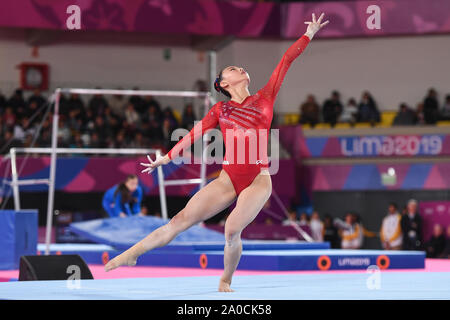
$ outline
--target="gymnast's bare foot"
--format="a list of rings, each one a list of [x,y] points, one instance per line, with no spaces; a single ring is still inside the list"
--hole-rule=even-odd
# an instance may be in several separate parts
[[[108,272],[117,268],[124,265],[129,266],[135,266],[137,261],[137,257],[133,257],[129,251],[128,250],[117,256],[106,264],[104,268],[106,272]]]
[[[231,281],[229,282],[228,282],[224,280],[220,279],[218,291],[221,292],[233,292],[235,291],[230,288]]]

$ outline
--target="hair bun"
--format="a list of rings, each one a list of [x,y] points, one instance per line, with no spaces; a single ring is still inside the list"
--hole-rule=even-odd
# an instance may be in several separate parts
[[[220,92],[220,89],[219,78],[216,78],[215,82],[214,83],[214,87],[217,92]]]

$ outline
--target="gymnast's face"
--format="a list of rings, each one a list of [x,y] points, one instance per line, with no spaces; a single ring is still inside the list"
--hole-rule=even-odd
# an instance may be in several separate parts
[[[220,84],[222,88],[227,89],[228,89],[237,85],[243,82],[247,84],[247,86],[250,82],[250,79],[249,74],[241,67],[233,66],[229,66],[222,70],[222,80]]]
[[[134,192],[137,188],[138,184],[138,179],[136,178],[132,179],[129,179],[125,184],[127,188],[130,192]]]

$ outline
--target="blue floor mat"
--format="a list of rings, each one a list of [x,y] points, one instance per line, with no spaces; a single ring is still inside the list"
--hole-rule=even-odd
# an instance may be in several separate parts
[[[425,299],[450,299],[450,272],[384,272],[380,273],[379,289],[370,289],[367,285],[367,280],[371,275],[364,273],[351,273],[339,274],[333,273],[282,275],[268,275],[234,276],[232,288],[237,291],[230,293],[224,293],[216,292],[219,278],[215,276],[196,277],[154,278],[95,280],[81,280],[81,285],[79,289],[69,289],[67,281],[36,281],[0,283],[0,299],[13,299],[72,300],[83,299],[108,300],[112,299],[181,300],[214,300],[219,299],[242,300],[304,300],[355,300],[378,299],[382,300]]]

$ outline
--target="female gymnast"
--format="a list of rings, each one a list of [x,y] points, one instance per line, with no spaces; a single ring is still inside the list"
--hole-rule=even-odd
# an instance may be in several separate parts
[[[107,263],[104,270],[109,271],[123,265],[131,266],[135,265],[138,257],[146,252],[155,248],[165,246],[184,230],[219,213],[237,199],[236,205],[227,219],[225,226],[224,270],[219,282],[218,290],[222,292],[233,292],[231,288],[232,276],[237,267],[242,251],[241,232],[255,218],[271,195],[272,188],[268,165],[267,154],[252,162],[247,162],[248,153],[256,150],[246,150],[246,163],[238,163],[228,156],[228,142],[242,139],[242,131],[248,129],[269,131],[273,114],[273,104],[290,65],[303,51],[317,32],[330,21],[322,22],[323,12],[317,20],[313,13],[311,22],[304,22],[308,25],[306,33],[295,42],[285,53],[266,85],[255,94],[251,96],[248,89],[250,78],[243,68],[232,66],[227,67],[222,70],[214,83],[215,89],[232,99],[226,102],[222,101],[215,104],[204,118],[164,156],[159,157],[153,161],[148,157],[150,163],[140,163],[147,168],[141,172],[150,172],[159,166],[167,164],[183,150],[188,147],[207,130],[214,128],[219,124],[225,141],[225,155],[223,167],[218,177],[196,193],[188,202],[185,208],[178,213],[165,225],[157,229],[133,246]],[[230,130],[235,134],[230,137],[226,135]],[[259,146],[259,135],[257,135],[257,146]],[[267,133],[263,139],[267,140]]]

